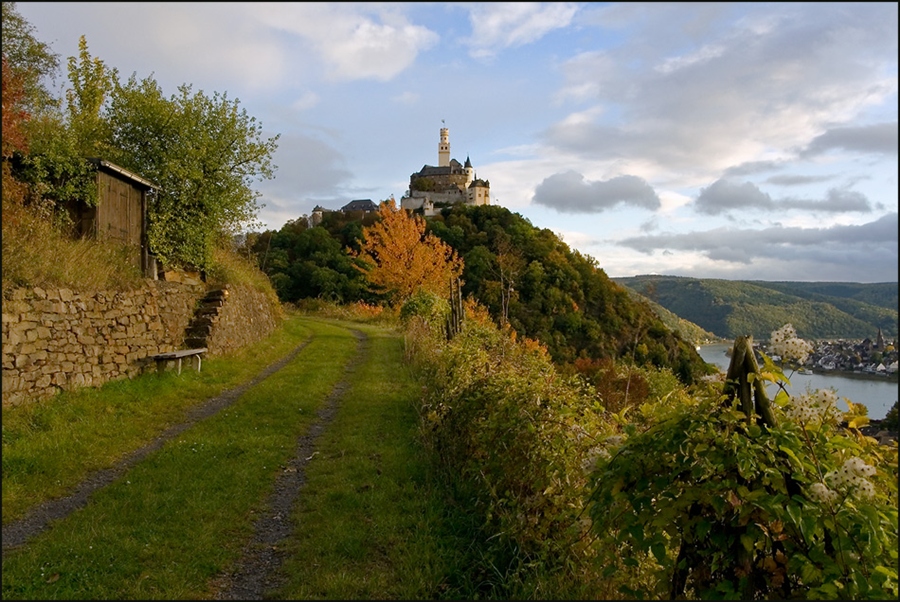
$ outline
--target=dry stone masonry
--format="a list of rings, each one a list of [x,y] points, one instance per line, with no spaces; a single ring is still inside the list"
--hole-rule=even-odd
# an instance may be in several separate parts
[[[149,356],[175,350],[184,346],[186,336],[207,291],[204,285],[148,280],[141,288],[125,292],[80,293],[64,288],[15,289],[4,298],[2,312],[2,406],[14,405],[52,395],[61,390],[85,386],[98,386],[110,380],[133,377],[156,366]],[[262,339],[276,327],[280,316],[279,309],[262,293],[245,285],[228,288],[207,335],[209,355],[221,355]]]

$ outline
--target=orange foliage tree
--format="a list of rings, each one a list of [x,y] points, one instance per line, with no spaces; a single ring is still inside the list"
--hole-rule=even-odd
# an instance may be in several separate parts
[[[358,269],[364,270],[372,290],[386,294],[390,303],[401,304],[419,290],[425,290],[444,297],[449,297],[451,279],[457,278],[462,274],[463,262],[454,249],[432,234],[426,232],[425,219],[398,208],[392,198],[381,203],[378,210],[379,221],[363,229],[363,241],[358,252],[348,248],[348,253],[362,262]]]

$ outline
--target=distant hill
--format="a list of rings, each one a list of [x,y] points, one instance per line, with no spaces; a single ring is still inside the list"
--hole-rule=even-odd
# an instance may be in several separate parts
[[[623,287],[633,299],[639,302],[647,304],[659,317],[662,322],[668,327],[679,334],[683,339],[698,345],[713,342],[724,338],[704,329],[698,325],[682,318],[655,302],[651,300],[632,289],[627,287]]]
[[[767,339],[772,331],[787,323],[793,324],[799,336],[809,339],[846,338],[851,339],[874,338],[880,327],[886,339],[896,338],[898,331],[898,283],[769,282],[765,281],[739,281],[669,276],[643,275],[612,280],[645,296],[683,319],[696,324],[720,337],[731,339],[743,334],[751,334],[756,338]]]

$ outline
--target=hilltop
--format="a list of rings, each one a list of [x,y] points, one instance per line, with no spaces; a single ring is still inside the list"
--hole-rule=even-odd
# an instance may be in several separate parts
[[[744,333],[764,340],[774,330],[786,323],[793,324],[800,337],[813,340],[838,338],[853,339],[874,338],[880,328],[885,339],[896,339],[898,331],[898,283],[794,282],[738,281],[672,276],[643,275],[612,280],[633,290],[682,318],[696,324],[720,337],[731,339]]]

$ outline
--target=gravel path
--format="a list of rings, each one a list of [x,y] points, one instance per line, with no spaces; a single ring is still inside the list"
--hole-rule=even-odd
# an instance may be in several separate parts
[[[364,333],[354,330],[357,341],[356,356],[346,365],[344,378],[337,383],[322,407],[318,411],[316,420],[298,440],[296,453],[276,480],[267,505],[269,509],[256,521],[254,536],[246,547],[234,570],[218,578],[214,583],[215,599],[224,600],[260,600],[267,593],[283,585],[284,579],[279,570],[285,555],[279,544],[290,536],[295,526],[290,517],[296,499],[305,483],[305,468],[318,452],[314,451],[316,441],[335,416],[339,402],[349,385],[348,377],[366,357],[367,340]]]
[[[219,395],[190,410],[185,421],[170,427],[149,444],[133,452],[109,468],[92,473],[76,487],[73,493],[65,497],[50,500],[36,507],[25,516],[2,527],[2,550],[4,554],[8,550],[23,544],[49,527],[52,521],[66,517],[72,512],[86,505],[90,496],[97,490],[110,484],[137,463],[169,441],[202,420],[226,408],[239,398],[245,391],[259,383],[288,364],[310,342],[307,340],[299,345],[283,358],[268,366],[251,380]]]

